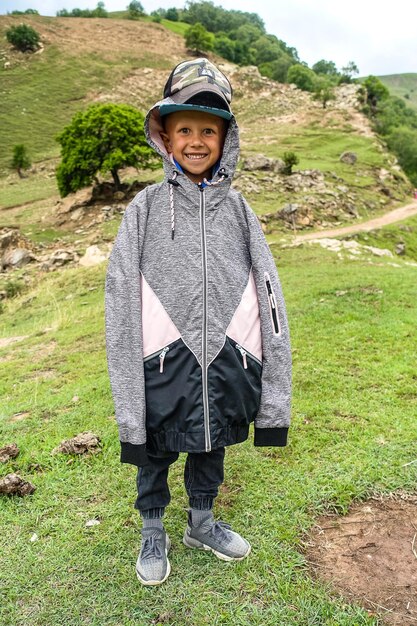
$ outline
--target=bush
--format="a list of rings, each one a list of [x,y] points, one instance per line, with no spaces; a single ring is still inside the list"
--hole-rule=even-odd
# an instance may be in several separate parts
[[[35,51],[39,47],[40,35],[31,27],[24,24],[10,27],[6,32],[6,36],[9,43],[19,50],[24,52],[29,51]]]
[[[292,174],[292,167],[297,164],[299,163],[299,159],[295,153],[291,151],[288,151],[283,154],[283,160],[285,164],[285,168],[283,169],[283,173],[288,175]]]
[[[104,2],[100,0],[94,10],[87,9],[83,9],[75,8],[70,12],[65,8],[56,12],[56,16],[61,17],[85,17],[83,18],[97,17],[108,18],[108,13],[105,8]]]
[[[185,34],[185,43],[188,48],[193,51],[198,55],[202,53],[213,49],[213,37],[199,22],[188,28]]]
[[[309,68],[301,64],[293,64],[289,69],[287,75],[287,79],[289,83],[293,83],[300,89],[311,92],[315,91],[316,77],[314,72]]]
[[[170,21],[174,21],[174,22],[179,20],[179,17],[178,10],[175,7],[167,9],[166,13],[165,18]]]
[[[128,12],[128,19],[138,19],[145,14],[144,9],[141,3],[137,0],[132,0],[128,6],[127,8]]]
[[[22,169],[27,169],[30,167],[31,163],[27,153],[26,147],[22,144],[16,144],[13,149],[13,155],[11,164],[11,168],[17,170],[19,177],[23,179]]]
[[[147,144],[143,128],[144,116],[135,108],[129,105],[108,103],[91,105],[84,111],[76,114],[69,125],[57,136],[57,140],[61,145],[61,152],[62,160],[56,171],[58,186],[61,196],[65,196],[91,184],[97,172],[104,174],[111,172],[116,188],[120,188],[119,169],[126,166],[154,167],[155,162],[153,150]]]

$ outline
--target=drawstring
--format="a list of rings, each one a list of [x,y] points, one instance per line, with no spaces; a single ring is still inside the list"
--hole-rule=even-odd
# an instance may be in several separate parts
[[[175,171],[174,170],[173,177],[167,180],[170,185],[169,190],[170,197],[171,219],[171,238],[174,239],[175,229],[175,211],[174,207],[173,188],[175,186],[179,186],[179,184],[176,180],[178,173],[179,172]]]
[[[174,239],[175,229],[175,216],[174,199],[173,186],[180,186],[176,179],[178,175],[178,171],[174,171],[172,178],[168,178],[169,188],[170,201],[171,215],[171,236],[172,240]],[[215,181],[208,181],[205,177],[202,181],[204,185],[210,186],[214,186],[219,184],[229,177],[224,168],[219,168],[218,172],[220,176],[219,180]]]
[[[203,183],[206,185],[210,186],[214,186],[219,184],[225,180],[228,176],[228,175],[224,169],[225,168],[222,168],[218,171],[221,175],[218,181],[209,181],[205,178],[203,179]]]

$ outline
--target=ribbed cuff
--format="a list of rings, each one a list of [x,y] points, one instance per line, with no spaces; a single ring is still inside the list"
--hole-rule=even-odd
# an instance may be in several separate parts
[[[140,514],[143,519],[155,519],[162,518],[164,514],[165,510],[165,507],[157,507],[150,509],[142,510],[141,509]]]
[[[190,496],[189,499],[189,504],[191,508],[199,510],[211,510],[213,507],[214,497],[208,496]]]
[[[132,444],[128,442],[124,442],[120,441],[121,447],[120,463],[128,463],[140,467],[144,466],[149,464],[149,461],[146,449],[146,444]]]
[[[254,433],[255,431],[254,442],[254,446],[276,446],[283,447],[287,445],[288,427],[274,428],[256,428],[255,426]]]

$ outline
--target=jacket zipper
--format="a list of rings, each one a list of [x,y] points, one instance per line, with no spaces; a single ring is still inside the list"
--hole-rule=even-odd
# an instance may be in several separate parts
[[[208,392],[207,371],[206,360],[207,362],[207,254],[206,243],[205,220],[205,193],[204,188],[199,182],[200,198],[200,223],[201,235],[202,257],[203,283],[203,315],[202,338],[202,372],[203,394],[204,427],[205,429],[205,442],[206,452],[211,451],[210,427],[209,418]]]
[[[243,361],[244,369],[247,369],[247,359],[246,357],[248,356],[261,365],[262,365],[261,361],[258,359],[253,355],[245,350],[240,344],[236,343],[235,346],[240,352],[242,356]]]
[[[280,325],[278,312],[275,295],[272,289],[269,275],[266,271],[264,274],[267,291],[270,311],[273,326],[274,334],[277,335],[281,335],[281,329]]]
[[[158,351],[150,355],[149,355],[143,359],[144,362],[158,355],[159,355],[160,363],[160,373],[163,373],[164,361],[166,353],[170,350],[169,346],[165,346],[162,351]]]

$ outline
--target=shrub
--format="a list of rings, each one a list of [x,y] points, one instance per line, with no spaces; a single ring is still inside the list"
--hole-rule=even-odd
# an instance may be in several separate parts
[[[6,32],[6,36],[9,43],[19,50],[24,52],[29,51],[35,51],[39,47],[40,37],[39,33],[29,26],[24,24],[22,24],[15,26],[11,26]]]
[[[13,155],[11,163],[11,168],[16,170],[20,178],[24,177],[21,170],[23,169],[27,169],[30,167],[31,163],[27,153],[26,147],[22,144],[16,144],[13,149]]]
[[[118,174],[119,169],[126,166],[154,167],[154,153],[147,144],[143,128],[144,115],[131,105],[106,103],[92,105],[82,112],[76,114],[69,125],[57,136],[57,140],[61,145],[61,152],[62,160],[56,171],[58,186],[61,196],[65,196],[91,184],[97,172],[104,174],[111,171],[116,188],[120,188],[120,180]]]
[[[188,28],[185,34],[185,42],[187,47],[198,55],[203,52],[208,51],[213,49],[213,36],[203,27],[201,23],[197,23]]]
[[[292,167],[297,164],[299,163],[299,159],[295,153],[291,151],[288,151],[283,154],[283,160],[285,164],[285,168],[283,169],[283,173],[288,175],[292,174]]]
[[[145,14],[144,9],[141,3],[137,0],[132,0],[128,6],[127,8],[128,12],[128,19],[138,19]]]

